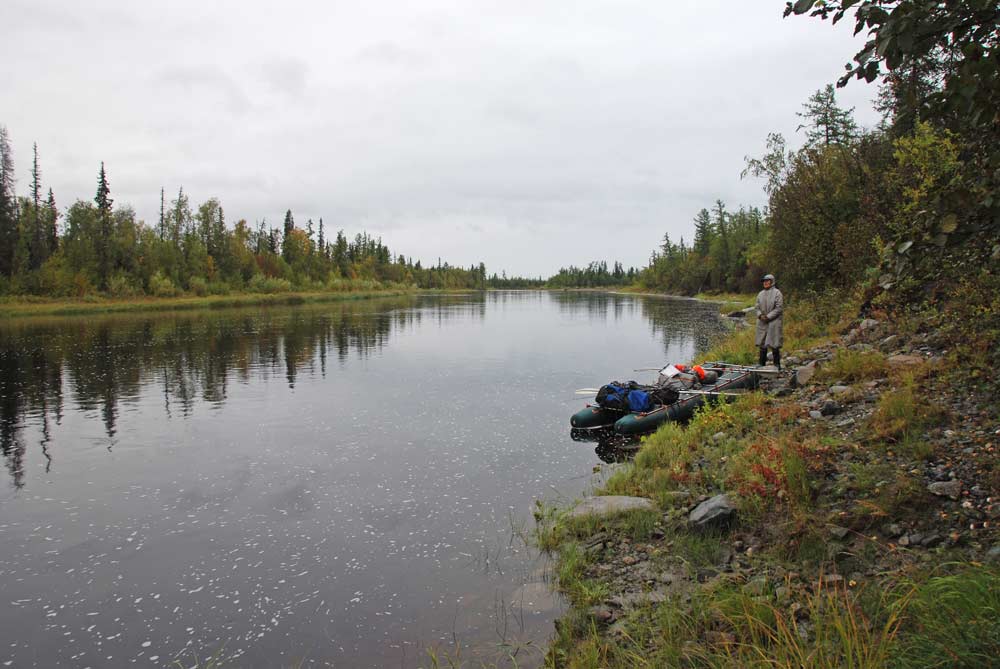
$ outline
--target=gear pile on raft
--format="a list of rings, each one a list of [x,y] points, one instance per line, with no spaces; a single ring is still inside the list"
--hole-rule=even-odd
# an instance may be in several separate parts
[[[713,362],[690,367],[680,364],[671,364],[660,369],[655,383],[650,385],[639,384],[634,381],[614,381],[600,387],[595,402],[571,416],[571,427],[578,429],[613,429],[616,434],[626,436],[640,435],[654,431],[667,421],[682,421],[690,418],[697,408],[709,401],[730,401],[738,395],[737,391],[757,389],[761,377],[778,373],[774,367],[749,367],[720,362]]]

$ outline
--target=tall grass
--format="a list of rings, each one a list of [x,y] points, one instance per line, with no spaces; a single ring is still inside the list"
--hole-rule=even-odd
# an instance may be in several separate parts
[[[933,577],[922,583],[911,583],[905,586],[913,589],[914,595],[910,601],[904,601],[906,618],[897,652],[891,665],[903,669],[943,667],[968,669],[1000,665],[1000,569],[967,565],[953,574]]]
[[[926,458],[932,453],[933,447],[924,438],[924,432],[931,426],[945,419],[947,415],[946,410],[936,404],[934,399],[921,391],[912,373],[905,373],[901,379],[901,384],[897,389],[881,394],[869,424],[875,438],[887,442],[898,450],[918,458]]]
[[[889,366],[886,358],[882,353],[857,351],[842,348],[837,350],[831,360],[819,368],[815,377],[816,382],[825,382],[836,381],[851,383],[885,377],[889,372]]]

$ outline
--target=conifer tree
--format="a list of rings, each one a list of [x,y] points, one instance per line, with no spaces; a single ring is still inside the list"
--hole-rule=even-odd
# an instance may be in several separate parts
[[[282,256],[287,262],[292,254],[291,237],[291,233],[294,228],[294,219],[290,209],[286,211],[284,222],[284,230],[282,240]]]
[[[13,157],[8,133],[5,126],[0,125],[0,274],[10,277],[13,273],[14,265],[14,257],[18,240],[18,220]]]
[[[97,191],[94,200],[97,206],[98,238],[95,245],[97,249],[99,277],[102,288],[106,288],[111,271],[111,259],[112,228],[113,224],[112,215],[112,207],[113,201],[110,195],[110,188],[107,178],[103,161],[100,168]]]
[[[48,194],[45,205],[48,241],[48,247],[50,254],[54,254],[58,249],[59,243],[58,220],[60,215],[57,208],[53,192],[50,186],[48,190]]]
[[[41,188],[40,179],[41,175],[39,166],[37,142],[33,142],[33,149],[31,197],[33,207],[31,221],[29,265],[33,269],[37,269],[48,255],[43,247],[47,244],[47,237],[44,233],[41,214]]]
[[[840,108],[836,102],[833,84],[829,84],[823,89],[817,90],[803,106],[805,111],[796,114],[807,121],[798,127],[797,131],[806,128],[807,144],[811,146],[821,145],[826,146],[833,144],[846,145],[857,135],[858,129],[852,115],[855,108],[845,110]]]
[[[158,231],[160,239],[165,239],[167,235],[165,209],[165,195],[164,188],[161,187],[160,209],[159,216],[159,222]]]
[[[707,209],[702,209],[697,215],[694,220],[695,224],[695,239],[693,248],[696,253],[704,257],[709,254],[712,237],[712,224],[711,217]]]

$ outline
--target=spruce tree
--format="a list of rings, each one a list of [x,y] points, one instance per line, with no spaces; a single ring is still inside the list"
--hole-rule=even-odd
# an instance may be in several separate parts
[[[693,249],[697,254],[704,257],[709,254],[713,234],[711,217],[707,209],[702,209],[697,215],[694,220],[695,226],[695,237]]]
[[[159,222],[158,231],[160,239],[165,239],[167,235],[165,209],[165,192],[163,187],[161,187],[160,209],[159,216]]]
[[[39,167],[37,141],[33,145],[31,197],[32,205],[31,228],[29,238],[29,267],[36,270],[48,256],[45,247],[47,243],[47,235],[44,234],[41,213],[41,186],[40,179],[41,175]]]
[[[58,249],[59,243],[58,222],[59,214],[51,187],[48,190],[48,195],[45,204],[48,241],[48,246],[50,254],[54,254]]]
[[[18,240],[18,223],[14,165],[8,132],[5,126],[0,125],[0,274],[8,277],[12,276],[14,267],[14,258]]]
[[[95,245],[97,249],[99,278],[102,289],[106,289],[110,277],[112,260],[111,253],[113,220],[112,219],[112,199],[103,161],[100,168],[97,191],[94,200],[97,206],[98,238]]]
[[[836,102],[833,84],[829,84],[823,89],[817,90],[803,106],[804,111],[796,114],[807,121],[797,128],[797,131],[806,128],[807,144],[811,146],[838,144],[843,145],[848,143],[857,135],[858,129],[852,115],[854,108],[846,110],[839,108]]]
[[[294,219],[290,209],[286,211],[284,222],[284,230],[282,240],[282,257],[288,262],[292,252],[291,233],[294,228]]]

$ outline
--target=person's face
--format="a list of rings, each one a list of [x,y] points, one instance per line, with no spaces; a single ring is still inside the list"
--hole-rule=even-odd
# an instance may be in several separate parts
[[[763,289],[767,289],[771,288],[772,284],[772,280],[764,280],[763,283]]]

